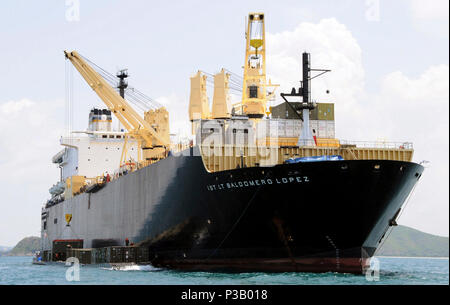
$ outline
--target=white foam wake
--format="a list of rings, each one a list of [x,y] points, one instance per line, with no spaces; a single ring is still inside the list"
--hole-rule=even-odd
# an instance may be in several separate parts
[[[124,265],[122,266],[112,266],[108,268],[103,268],[101,269],[116,271],[157,271],[162,269],[154,267],[151,265]]]

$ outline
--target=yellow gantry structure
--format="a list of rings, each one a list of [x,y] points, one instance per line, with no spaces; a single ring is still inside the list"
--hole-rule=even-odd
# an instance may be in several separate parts
[[[252,118],[261,118],[266,114],[267,100],[273,96],[274,92],[268,95],[267,92],[267,87],[275,87],[278,85],[267,84],[266,79],[266,51],[265,28],[264,13],[249,13],[246,32],[246,49],[243,82],[242,105],[242,112]]]
[[[170,139],[168,135],[168,113],[164,106],[154,113],[156,117],[163,118],[163,124],[151,124],[158,122],[147,121],[129,105],[129,103],[118,94],[115,89],[111,87],[103,77],[98,73],[75,51],[70,52],[64,51],[65,55],[79,72],[84,79],[106,105],[110,111],[114,113],[121,123],[128,131],[127,135],[136,139],[139,147],[143,152],[143,156],[145,161],[153,160],[153,161],[161,159],[165,157],[166,151],[170,146]],[[139,162],[143,161],[139,153]]]

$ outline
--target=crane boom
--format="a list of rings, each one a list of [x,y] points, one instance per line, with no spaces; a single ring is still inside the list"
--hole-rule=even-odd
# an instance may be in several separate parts
[[[97,71],[96,71],[75,51],[70,52],[64,51],[66,58],[69,59],[74,66],[89,85],[106,105],[115,115],[127,130],[130,135],[143,141],[141,149],[148,149],[157,146],[169,147],[170,143],[161,135],[129,105],[127,101],[118,94]]]

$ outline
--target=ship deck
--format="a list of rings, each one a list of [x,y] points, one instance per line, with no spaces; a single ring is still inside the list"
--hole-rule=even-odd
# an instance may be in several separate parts
[[[341,142],[338,147],[328,146],[294,146],[256,146],[244,145],[240,146],[236,145],[201,145],[199,146],[205,168],[210,172],[216,172],[235,169],[241,167],[256,167],[263,166],[267,167],[282,164],[288,159],[305,157],[322,156],[340,155],[346,160],[385,160],[411,162],[412,160],[414,151],[411,143],[392,143],[358,142]]]

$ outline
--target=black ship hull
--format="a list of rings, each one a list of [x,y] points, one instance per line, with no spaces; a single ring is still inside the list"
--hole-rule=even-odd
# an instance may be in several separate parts
[[[86,247],[99,247],[124,245],[126,237],[138,245],[149,249],[149,259],[154,266],[183,270],[288,272],[293,271],[363,273],[367,265],[368,259],[374,255],[391,225],[395,224],[399,211],[422,174],[423,166],[408,162],[374,160],[332,161],[286,164],[270,167],[244,168],[209,174],[205,169],[200,156],[171,156],[157,163],[109,183],[97,193],[80,195],[77,202],[59,204],[70,206],[73,216],[72,231],[80,233],[65,237],[83,239]],[[58,231],[59,236],[48,234],[52,227],[42,231],[48,238],[48,244],[55,239],[60,239],[64,229]],[[105,200],[115,201],[109,207],[114,210],[114,215],[104,211],[108,205]],[[65,207],[53,212],[54,217],[66,213],[69,208]],[[107,194],[119,192],[120,198],[106,199]],[[103,209],[90,216],[89,209]],[[90,225],[90,229],[83,234],[83,228]],[[48,208],[48,215],[52,215],[51,210],[57,206]],[[130,220],[135,222],[131,227]]]

